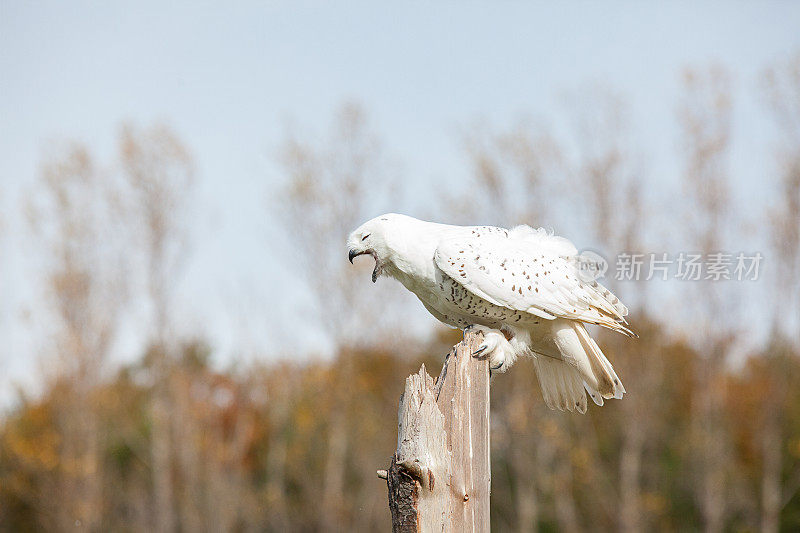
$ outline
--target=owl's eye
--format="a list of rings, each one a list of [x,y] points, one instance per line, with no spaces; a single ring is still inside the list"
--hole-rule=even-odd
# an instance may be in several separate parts
[[[371,234],[372,233],[367,233],[369,234],[364,235],[361,240],[362,242],[368,238]]]

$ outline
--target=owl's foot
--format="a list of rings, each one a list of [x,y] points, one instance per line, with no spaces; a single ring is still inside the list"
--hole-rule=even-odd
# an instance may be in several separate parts
[[[472,356],[481,359],[488,359],[491,370],[499,372],[505,372],[515,360],[514,351],[511,345],[502,331],[484,326],[480,325],[472,325],[464,331],[477,331],[483,333],[483,341],[479,347],[472,353]]]

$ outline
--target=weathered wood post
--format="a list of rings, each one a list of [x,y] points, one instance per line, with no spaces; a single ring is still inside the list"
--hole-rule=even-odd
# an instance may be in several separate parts
[[[490,399],[489,372],[488,361],[475,359],[470,355],[481,343],[482,333],[468,332],[461,343],[455,346],[446,359],[439,377],[434,381],[423,365],[419,372],[408,377],[399,409],[398,445],[388,471],[379,471],[379,476],[387,479],[394,532],[490,531],[490,469],[489,415]]]

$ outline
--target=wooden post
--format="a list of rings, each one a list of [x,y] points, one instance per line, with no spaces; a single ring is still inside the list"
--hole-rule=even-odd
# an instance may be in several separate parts
[[[470,356],[482,342],[482,333],[468,332],[461,343],[455,346],[448,356],[436,381],[428,375],[423,364],[419,372],[408,377],[399,409],[398,445],[388,471],[379,471],[378,475],[387,479],[393,532],[490,531],[490,471],[489,417],[490,397],[488,362]]]

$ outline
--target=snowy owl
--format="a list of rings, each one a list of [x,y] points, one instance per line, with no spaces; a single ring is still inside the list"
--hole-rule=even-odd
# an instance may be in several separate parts
[[[414,294],[434,317],[452,327],[482,331],[484,340],[472,356],[488,358],[492,370],[504,372],[523,354],[532,356],[545,403],[550,407],[584,413],[588,407],[584,388],[597,405],[610,398],[622,398],[625,389],[610,363],[586,329],[585,324],[595,324],[634,337],[634,333],[626,327],[627,308],[611,292],[596,281],[580,275],[577,262],[578,251],[569,240],[524,225],[509,229],[487,226],[455,226],[428,222],[397,214],[386,214],[368,221],[352,232],[347,241],[350,263],[357,256],[368,254],[374,258],[373,282],[383,275],[395,278]]]

